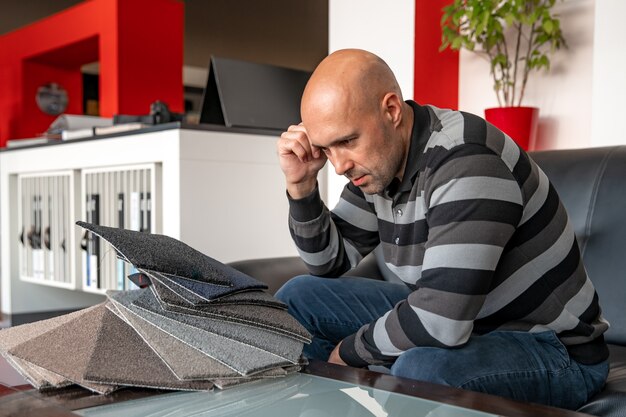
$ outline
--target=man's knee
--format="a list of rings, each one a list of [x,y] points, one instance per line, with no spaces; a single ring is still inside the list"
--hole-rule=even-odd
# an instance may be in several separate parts
[[[464,382],[458,380],[458,370],[451,359],[450,351],[446,349],[430,347],[418,347],[409,350],[400,356],[398,358],[391,368],[391,375],[451,386],[458,386]]]
[[[301,275],[292,278],[288,281],[276,292],[275,296],[276,298],[289,306],[294,305],[298,305],[303,298],[312,291],[313,291],[319,278],[311,275]]]

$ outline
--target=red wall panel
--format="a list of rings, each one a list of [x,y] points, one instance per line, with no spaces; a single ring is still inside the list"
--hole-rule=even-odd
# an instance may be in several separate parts
[[[82,77],[80,71],[82,65],[96,61],[100,62],[100,113],[107,118],[116,114],[148,114],[150,103],[158,99],[167,103],[173,111],[183,112],[183,86],[182,81],[184,5],[175,0],[90,0],[0,37],[0,146],[4,146],[8,138],[32,137],[45,131],[54,118],[41,112],[36,105],[34,97],[38,87],[47,82],[57,82],[68,91],[69,101],[66,113],[82,114]]]
[[[443,13],[441,9],[452,1],[450,0],[415,0],[415,33],[414,76],[414,99],[421,104],[431,104],[441,108],[447,108],[458,109],[459,60],[458,53],[448,50],[439,53],[439,48],[441,44],[441,32],[440,21]]]

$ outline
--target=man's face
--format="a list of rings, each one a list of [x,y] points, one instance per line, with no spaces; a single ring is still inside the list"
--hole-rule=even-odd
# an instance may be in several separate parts
[[[346,176],[354,185],[360,187],[365,194],[380,194],[401,170],[405,151],[392,123],[383,112],[375,111],[349,112],[325,112],[310,115],[304,122],[311,144],[320,148],[325,154],[333,165],[337,174]]]

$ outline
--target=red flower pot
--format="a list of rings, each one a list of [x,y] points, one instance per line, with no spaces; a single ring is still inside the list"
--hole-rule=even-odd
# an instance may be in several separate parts
[[[485,110],[485,119],[497,127],[509,136],[521,147],[525,150],[532,150],[535,146],[536,135],[539,117],[539,109],[535,107],[499,107],[495,108],[490,108]]]

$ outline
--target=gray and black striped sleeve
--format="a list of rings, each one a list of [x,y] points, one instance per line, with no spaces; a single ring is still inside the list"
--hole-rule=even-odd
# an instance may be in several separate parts
[[[359,263],[361,259],[376,247],[379,241],[376,215],[359,188],[350,183],[345,186],[338,204],[331,213],[320,198],[318,187],[309,196],[296,200],[289,198],[290,209],[289,224],[290,232],[299,253],[312,275],[331,277],[337,277],[354,267]]]
[[[428,160],[431,165],[426,168],[423,192],[427,208],[426,217],[428,232],[420,278],[416,282],[414,291],[379,319],[363,327],[355,334],[343,340],[339,354],[345,362],[353,366],[391,363],[402,353],[416,346],[454,347],[463,345],[470,337],[475,319],[480,310],[489,291],[493,276],[505,246],[514,232],[523,212],[522,192],[510,169],[502,159],[484,146],[465,144],[451,149],[430,149]]]

